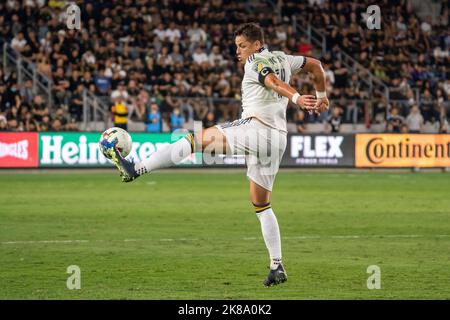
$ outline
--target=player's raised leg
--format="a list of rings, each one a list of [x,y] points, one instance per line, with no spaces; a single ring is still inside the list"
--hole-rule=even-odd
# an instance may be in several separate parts
[[[216,150],[227,150],[227,145],[225,137],[217,128],[213,127],[202,131],[201,140],[200,144],[196,143],[196,140],[200,140],[191,133],[166,147],[158,150],[142,161],[137,163],[124,159],[116,149],[111,151],[111,159],[121,173],[122,177],[122,181],[127,182],[132,181],[141,175],[160,169],[170,167],[178,164],[192,153],[196,151],[203,151],[209,144],[209,149],[213,148]],[[197,149],[196,145],[200,145],[202,149]]]
[[[281,242],[279,226],[278,225],[277,219],[271,207],[271,191],[267,190],[253,181],[254,180],[250,180],[250,190],[251,200],[255,208],[256,214],[261,224],[261,228],[264,240],[270,256],[270,271],[267,277],[263,282],[265,286],[270,286],[285,282],[287,279],[287,275],[282,264]]]

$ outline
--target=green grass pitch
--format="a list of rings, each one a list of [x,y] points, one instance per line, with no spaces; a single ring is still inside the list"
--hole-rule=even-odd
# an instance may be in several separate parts
[[[173,170],[149,175],[129,184],[121,183],[116,171],[98,172],[91,171],[36,173],[0,172],[0,299],[450,299],[450,177],[448,173],[428,172],[316,172],[280,171],[275,184],[272,202],[282,233],[283,258],[289,279],[285,284],[270,288],[263,287],[262,282],[267,274],[268,258],[257,218],[249,201],[248,184],[244,171],[195,171]],[[81,290],[69,290],[66,286],[69,265],[78,265],[81,271]],[[369,290],[367,286],[367,267],[375,264],[381,269],[381,289]]]

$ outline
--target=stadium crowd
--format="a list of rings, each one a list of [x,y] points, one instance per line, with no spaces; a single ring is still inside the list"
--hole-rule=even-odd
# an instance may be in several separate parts
[[[54,108],[50,109],[42,95],[33,95],[31,79],[19,84],[17,74],[0,68],[0,130],[20,131],[77,130],[77,123],[82,120],[82,97],[84,88],[101,97],[109,107],[115,124],[126,128],[128,119],[145,122],[148,132],[161,132],[165,126],[173,130],[193,120],[202,121],[205,127],[238,118],[243,68],[236,63],[233,30],[242,22],[256,21],[265,28],[266,43],[270,50],[282,50],[290,54],[317,55],[317,51],[298,28],[294,28],[292,17],[296,16],[297,23],[304,28],[311,24],[326,35],[327,52],[321,57],[327,77],[327,91],[332,102],[330,113],[319,118],[305,114],[289,103],[287,117],[299,132],[306,131],[308,123],[325,122],[327,131],[338,132],[342,123],[385,123],[386,132],[421,132],[424,123],[436,124],[438,132],[448,132],[450,90],[449,65],[450,34],[448,27],[448,3],[442,6],[441,19],[436,23],[420,20],[406,1],[383,1],[390,9],[382,11],[382,30],[368,30],[363,15],[370,1],[278,1],[280,16],[268,10],[266,2],[239,2],[228,0],[175,0],[75,1],[81,8],[81,30],[69,30],[66,25],[65,1],[51,0],[8,0],[0,3],[0,44],[8,43],[15,50],[34,63],[41,73],[52,79]],[[369,89],[361,79],[364,75],[346,68],[341,60],[343,50],[392,88],[389,99],[381,92]],[[315,92],[310,78],[297,74],[292,80],[302,94]]]

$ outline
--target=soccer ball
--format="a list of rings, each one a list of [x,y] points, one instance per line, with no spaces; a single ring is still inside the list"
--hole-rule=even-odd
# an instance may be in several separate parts
[[[115,141],[117,141],[116,146],[122,157],[128,156],[131,151],[132,147],[132,141],[131,137],[127,131],[121,128],[116,127],[112,127],[103,132],[100,138],[99,144],[99,148],[105,157],[110,158],[112,157],[107,153],[114,145]]]

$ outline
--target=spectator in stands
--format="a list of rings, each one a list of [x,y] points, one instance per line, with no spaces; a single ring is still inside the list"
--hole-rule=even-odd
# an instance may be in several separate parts
[[[5,91],[2,98],[2,102],[6,108],[6,109],[11,108],[14,106],[18,107],[21,105],[22,101],[18,87],[17,82],[16,83],[15,81],[10,83],[9,88],[7,88],[6,93]]]
[[[157,66],[163,70],[161,71],[168,72],[170,71],[170,68],[173,64],[172,56],[168,54],[170,53],[169,52],[168,47],[164,46],[165,47],[162,47],[161,51],[158,55],[156,60],[157,62]]]
[[[27,48],[26,49],[27,44],[27,40],[25,39],[24,34],[23,32],[18,32],[16,36],[12,39],[11,43],[11,47],[15,50],[21,53],[23,53]]]
[[[76,90],[69,100],[69,109],[68,109],[70,116],[74,118],[78,121],[82,121],[83,107],[83,92],[84,88],[83,84],[79,84],[76,89]]]
[[[51,131],[63,131],[63,127],[60,120],[58,119],[54,119],[51,124]]]
[[[349,100],[346,100],[345,117],[345,122],[348,123],[357,123],[360,110],[359,109],[356,101],[356,97],[354,92],[352,88],[347,88],[345,93],[345,97]]]
[[[111,78],[105,76],[105,71],[106,70],[102,69],[99,71],[99,75],[95,77],[95,84],[98,91],[100,95],[104,96],[109,94],[109,92],[111,85]]]
[[[56,109],[55,115],[53,119],[54,120],[58,120],[60,125],[60,127],[63,131],[65,129],[68,122],[67,118],[66,118],[64,109],[61,107],[60,107]]]
[[[438,87],[436,90],[436,91],[434,99],[434,107],[436,111],[440,113],[445,111],[445,102],[446,100],[444,95],[442,89]]]
[[[20,90],[20,96],[22,97],[23,103],[28,104],[26,105],[31,105],[33,98],[35,95],[35,93],[33,91],[33,82],[31,79],[27,79],[29,80],[26,80],[24,85]]]
[[[387,126],[388,128],[392,128],[392,132],[396,133],[400,133],[400,130],[403,123],[404,125],[404,121],[405,121],[403,117],[399,115],[399,110],[397,106],[394,106],[391,110],[391,112],[387,120]],[[388,132],[390,132],[389,129]]]
[[[187,123],[188,122],[194,120],[194,109],[188,99],[181,99],[180,102],[180,110],[182,113]]]
[[[164,24],[163,23],[159,23],[158,26],[153,32],[159,39],[162,42],[166,40],[166,32],[164,28]]]
[[[420,110],[417,105],[415,105],[411,107],[410,112],[406,119],[406,123],[410,133],[421,133],[423,129],[424,121],[424,119],[420,112]]]
[[[213,46],[211,52],[208,57],[209,62],[210,66],[214,67],[221,66],[222,66],[227,63],[226,62],[223,57],[221,53],[220,54],[220,49],[218,45],[214,45],[216,46]]]
[[[150,96],[148,92],[143,88],[141,88],[135,100],[135,110],[139,120],[144,120],[145,114],[148,107],[150,103]]]
[[[22,120],[22,126],[25,132],[26,131],[36,131],[38,126],[37,122],[36,121],[33,117],[33,115],[30,111],[26,112],[24,117]]]
[[[411,131],[409,129],[407,124],[405,123],[403,123],[400,128],[400,133],[407,134],[405,133],[410,133]]]
[[[180,45],[176,44],[177,45],[174,45],[172,49],[172,53],[169,54],[169,56],[173,64],[183,63],[184,61],[184,57],[180,52]]]
[[[170,123],[171,131],[174,131],[178,129],[182,129],[185,122],[184,116],[182,114],[179,108],[177,107],[175,108],[174,108],[170,116]]]
[[[43,117],[47,115],[49,115],[49,110],[45,103],[41,95],[36,95],[33,100],[32,107],[32,111],[34,119],[38,122],[41,122]]]
[[[7,120],[5,116],[4,115],[0,115],[0,131],[8,131],[7,122]]]
[[[209,111],[202,121],[203,128],[208,128],[212,127],[217,124],[214,113],[211,111]]]
[[[339,106],[334,106],[332,109],[331,114],[327,120],[325,124],[325,131],[328,133],[339,133],[341,129],[342,121],[343,123],[341,113],[342,113],[341,108],[337,107]]]
[[[205,43],[207,39],[207,35],[205,31],[200,27],[199,26],[199,22],[195,21],[190,29],[188,30],[187,35],[189,38],[190,48],[188,49],[192,52],[195,47],[202,43]]]
[[[118,99],[116,103],[112,106],[111,110],[113,117],[114,126],[127,130],[128,117],[129,111],[127,104],[124,99]]]
[[[77,123],[76,119],[72,119],[74,118],[70,119],[66,126],[66,130],[69,131],[79,131],[78,127],[78,123]]]
[[[433,101],[433,98],[429,89],[425,89],[425,90],[421,98],[421,106],[420,104],[421,113],[423,116],[425,122],[429,122],[434,123],[437,119],[438,121],[439,117],[438,113],[435,109]]]
[[[307,56],[311,56],[312,54],[312,48],[313,48],[310,42],[309,42],[305,36],[303,36],[300,38],[300,42],[298,46],[298,53],[301,55]]]
[[[126,91],[125,81],[120,81],[116,90],[114,90],[111,94],[111,98],[113,102],[119,101],[120,100],[127,101],[129,97],[129,94],[127,90]]]
[[[49,130],[49,126],[45,123],[40,123],[38,126],[38,131],[43,132],[48,132]]]
[[[192,55],[192,59],[195,64],[200,65],[204,63],[208,63],[209,61],[208,57],[204,51],[202,47],[198,46],[195,50],[194,54]]]
[[[18,129],[19,125],[19,119],[20,121],[19,112],[20,105],[18,106],[15,105],[13,106],[7,110],[6,114],[6,118],[8,122],[8,126],[11,127]],[[14,125],[11,124],[13,123]]]
[[[450,133],[450,125],[448,120],[445,117],[441,119],[440,124],[439,133],[443,134],[447,134]]]
[[[51,128],[51,117],[48,115],[46,115],[42,117],[42,120],[40,124],[39,125],[41,129],[43,127],[47,129],[43,130],[44,131],[50,130]]]
[[[176,27],[175,23],[173,21],[171,22],[170,22],[169,26],[165,31],[164,35],[167,40],[172,43],[176,40],[174,39],[179,39],[181,38],[181,34],[180,30]]]
[[[305,114],[303,110],[298,110],[295,114],[295,120],[296,128],[298,133],[305,133],[306,131]]]
[[[347,86],[348,76],[348,69],[343,66],[342,65],[340,60],[336,60],[335,62],[334,69],[334,76],[335,78],[334,87],[339,88],[344,88]]]
[[[67,79],[64,74],[64,71],[62,67],[58,67],[56,71],[53,78],[53,88],[55,92],[56,102],[58,104],[67,104],[70,96],[70,92],[68,90],[69,86],[70,88],[70,83]]]
[[[149,132],[157,133],[161,132],[162,124],[161,113],[160,113],[158,105],[154,102],[152,102],[149,110],[147,116],[146,127],[146,131]]]
[[[11,107],[8,105],[7,107],[5,100],[6,102],[6,97],[7,93],[6,92],[7,88],[5,84],[0,80],[0,115],[4,114],[9,107]]]
[[[385,122],[387,118],[387,110],[389,110],[393,107],[389,104],[388,105],[387,98],[384,96],[375,95],[374,100],[375,100],[373,103],[374,107],[373,108],[373,122],[376,123],[385,123]]]

